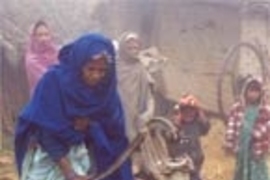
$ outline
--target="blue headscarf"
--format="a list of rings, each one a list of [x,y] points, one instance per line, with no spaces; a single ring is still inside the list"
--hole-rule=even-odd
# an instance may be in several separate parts
[[[74,42],[62,48],[59,55],[60,64],[51,68],[44,76],[39,83],[31,100],[19,116],[19,120],[16,131],[15,144],[16,157],[19,170],[21,169],[22,162],[32,133],[40,128],[56,137],[61,141],[71,146],[82,142],[88,139],[93,145],[96,158],[97,169],[99,172],[108,168],[123,151],[127,146],[127,141],[124,128],[124,117],[121,103],[116,88],[115,55],[114,49],[111,40],[99,34],[88,34],[80,38]],[[107,54],[109,68],[105,77],[98,85],[91,87],[84,83],[81,77],[82,67],[88,62],[92,60],[94,56],[102,53]],[[77,117],[88,117],[92,123],[88,133],[85,135],[73,129],[72,122]],[[114,175],[116,179],[131,179],[131,172],[128,164],[126,164]]]

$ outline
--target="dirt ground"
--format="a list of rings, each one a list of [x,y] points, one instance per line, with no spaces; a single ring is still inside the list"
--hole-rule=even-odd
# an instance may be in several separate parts
[[[203,145],[206,157],[204,166],[203,170],[203,174],[204,180],[232,180],[234,165],[234,161],[233,157],[225,155],[221,148],[223,139],[224,127],[221,121],[214,119],[212,122],[212,126],[211,130],[207,136],[203,138]],[[8,151],[0,151],[0,180],[16,180],[18,179],[15,172],[13,157],[12,152]]]
[[[214,119],[213,121],[212,119],[212,127],[209,133],[206,137],[203,138],[203,146],[205,154],[205,162],[203,170],[203,177],[207,180],[232,180],[234,165],[234,158],[230,156],[226,155],[222,149],[223,138],[224,130],[224,126],[221,120]]]
[[[16,174],[15,171],[13,156],[12,152],[8,151],[0,151],[0,180],[16,180],[18,179]]]

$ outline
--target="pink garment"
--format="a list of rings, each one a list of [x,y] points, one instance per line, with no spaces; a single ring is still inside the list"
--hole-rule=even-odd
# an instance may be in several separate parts
[[[25,59],[26,70],[29,87],[30,93],[30,95],[32,95],[36,86],[43,75],[51,65],[56,64],[57,64],[58,49],[54,43],[52,38],[44,43],[39,43],[35,38],[33,30],[32,31],[30,35],[30,39],[27,48]]]

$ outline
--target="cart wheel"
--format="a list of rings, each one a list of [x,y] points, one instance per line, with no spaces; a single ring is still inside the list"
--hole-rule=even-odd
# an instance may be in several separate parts
[[[239,59],[233,58],[235,54],[241,50],[241,48],[245,48],[248,49],[253,52],[256,56],[260,64],[262,74],[261,75],[262,79],[265,84],[269,75],[269,72],[266,61],[267,60],[265,54],[258,48],[252,44],[244,42],[242,42],[232,48],[226,56],[223,61],[220,72],[219,72],[217,84],[217,101],[219,112],[223,118],[224,116],[225,118],[224,100],[225,100],[223,92],[223,88],[224,80],[226,75],[229,75],[231,80],[232,96],[234,101],[236,101],[239,97],[243,82],[245,78],[240,76],[236,65],[239,61]]]

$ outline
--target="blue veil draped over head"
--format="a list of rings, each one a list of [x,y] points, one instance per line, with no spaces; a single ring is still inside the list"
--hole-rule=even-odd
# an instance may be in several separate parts
[[[85,141],[92,143],[98,173],[107,169],[124,150],[128,145],[124,127],[124,115],[117,89],[117,84],[115,68],[115,52],[111,40],[102,35],[93,33],[83,36],[72,43],[62,48],[59,55],[60,64],[50,68],[40,81],[31,100],[20,114],[16,130],[15,143],[15,151],[18,168],[20,173],[23,160],[31,137],[36,130],[42,129],[49,133],[61,142],[65,143],[69,147]],[[86,85],[81,78],[82,67],[88,62],[92,60],[92,57],[101,53],[105,53],[108,57],[108,62],[109,68],[105,77],[100,83],[93,87]],[[84,134],[75,130],[72,125],[72,121],[77,117],[87,117],[92,122],[88,132]],[[127,162],[115,173],[107,179],[127,180],[132,179],[129,162]]]

